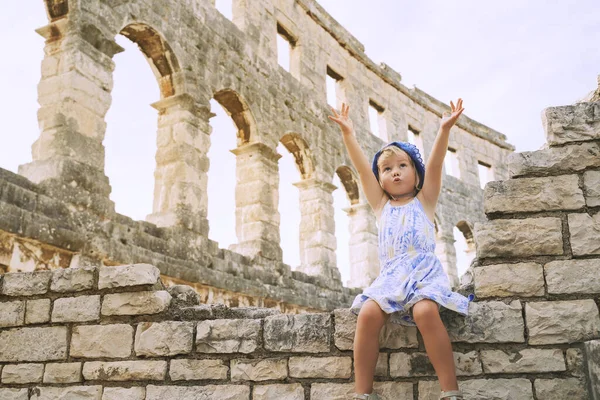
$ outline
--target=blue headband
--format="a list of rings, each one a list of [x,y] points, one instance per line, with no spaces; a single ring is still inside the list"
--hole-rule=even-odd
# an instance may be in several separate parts
[[[403,142],[391,142],[385,146],[375,154],[372,165],[372,171],[379,182],[379,172],[377,164],[382,152],[387,148],[391,146],[395,146],[407,153],[412,160],[414,164],[418,177],[419,175],[421,189],[424,181],[425,173],[425,166],[421,155],[417,147],[411,143]]]

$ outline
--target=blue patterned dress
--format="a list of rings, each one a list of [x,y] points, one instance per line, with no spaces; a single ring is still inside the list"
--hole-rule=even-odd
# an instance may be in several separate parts
[[[364,303],[370,299],[374,300],[385,313],[390,314],[390,322],[412,326],[416,325],[409,310],[415,303],[423,299],[430,299],[448,309],[467,316],[469,299],[451,290],[448,278],[439,260],[434,253],[435,249],[435,226],[427,217],[420,201],[416,197],[404,206],[392,206],[389,201],[384,206],[379,223],[379,246],[380,273],[373,283],[354,299],[351,310],[357,314]]]

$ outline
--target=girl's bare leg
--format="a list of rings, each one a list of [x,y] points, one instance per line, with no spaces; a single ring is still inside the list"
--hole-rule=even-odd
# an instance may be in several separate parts
[[[451,343],[446,329],[440,317],[438,304],[431,300],[422,300],[413,305],[413,317],[423,338],[427,354],[434,368],[439,380],[442,391],[447,391],[458,390],[455,366]]]
[[[359,394],[370,394],[373,390],[373,382],[376,365],[379,354],[379,334],[381,329],[384,325],[388,318],[388,315],[382,311],[378,304],[372,300],[368,300],[362,307],[358,315],[357,326],[354,341],[354,357],[355,379],[355,392]]]

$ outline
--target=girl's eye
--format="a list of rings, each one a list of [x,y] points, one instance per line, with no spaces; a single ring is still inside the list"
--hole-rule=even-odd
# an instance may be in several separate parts
[[[385,171],[391,170],[391,168],[389,167],[385,167],[384,170]]]

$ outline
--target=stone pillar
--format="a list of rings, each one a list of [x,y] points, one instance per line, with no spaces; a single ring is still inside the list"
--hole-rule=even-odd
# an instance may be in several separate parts
[[[445,271],[448,276],[451,286],[456,287],[459,283],[457,271],[456,258],[456,252],[454,244],[455,240],[451,230],[449,234],[445,234],[439,235],[436,239],[436,249],[435,254],[440,260]]]
[[[148,216],[147,220],[161,227],[178,226],[208,237],[207,199],[207,189],[209,162],[207,155],[210,145],[210,131],[209,119],[211,115],[209,107],[200,105],[189,94],[180,94],[163,99],[151,105],[159,111],[154,196],[153,213]]]
[[[19,167],[19,173],[34,182],[42,185],[57,198],[106,213],[114,212],[114,204],[108,199],[111,189],[107,178],[104,173],[104,148],[102,143],[106,128],[104,117],[110,106],[114,64],[112,57],[123,49],[113,41],[106,38],[97,30],[91,28],[81,31],[65,16],[36,31],[46,39],[42,64],[42,75],[38,90],[40,136],[32,147],[32,162]]]
[[[376,218],[368,204],[357,204],[343,210],[349,214],[350,245],[350,280],[347,286],[364,288],[370,285],[379,274],[380,270],[380,266],[378,254],[378,230],[376,224]]]
[[[236,232],[239,244],[232,245],[231,250],[250,257],[262,257],[269,260],[282,261],[282,255],[279,227],[280,219],[278,208],[278,192],[279,182],[278,161],[281,156],[273,149],[262,143],[253,143],[240,146],[232,151],[236,156]]]
[[[335,226],[333,200],[332,192],[338,187],[330,183],[309,178],[294,184],[299,190],[301,218],[300,225],[300,256],[301,262],[299,270],[309,275],[319,276],[332,281],[336,284],[341,284],[341,277],[336,265],[336,251],[337,243],[335,235]]]

